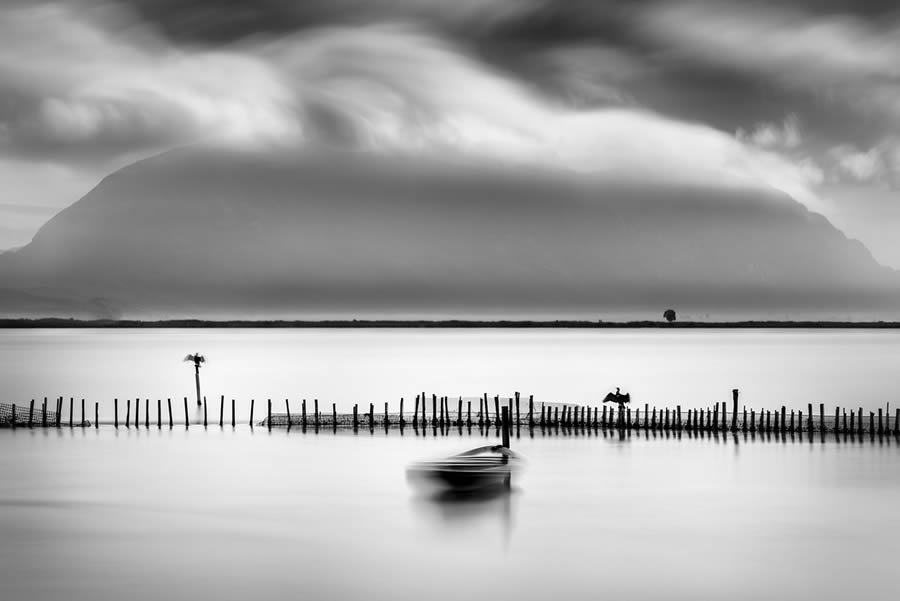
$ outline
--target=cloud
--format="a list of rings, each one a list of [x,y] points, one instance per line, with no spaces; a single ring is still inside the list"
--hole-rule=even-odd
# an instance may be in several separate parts
[[[269,66],[247,55],[226,51],[191,50],[171,47],[151,31],[129,28],[116,32],[117,21],[93,22],[60,6],[42,5],[2,11],[0,22],[0,85],[16,102],[0,116],[4,121],[0,143],[6,152],[50,157],[111,159],[125,152],[157,150],[210,137],[247,142],[290,135],[295,124],[291,91]]]
[[[824,99],[837,99],[858,110],[877,109],[893,117],[900,117],[900,18],[887,15],[875,23],[852,14],[837,12],[817,15],[795,10],[755,4],[728,4],[704,2],[681,2],[654,6],[642,13],[641,22],[645,34],[683,56],[695,61],[764,74],[788,88],[802,89]]]
[[[783,124],[771,123],[760,123],[751,131],[747,132],[739,128],[736,134],[737,138],[757,146],[765,148],[776,148],[793,149],[799,147],[802,140],[800,131],[799,120],[794,113],[785,118]]]
[[[465,47],[416,24],[323,27],[273,38],[250,38],[215,50],[189,45],[174,45],[149,27],[110,18],[87,19],[57,5],[4,10],[0,25],[0,80],[19,102],[15,110],[3,112],[4,132],[0,132],[0,146],[8,156],[46,157],[75,164],[87,157],[110,161],[192,142],[209,141],[249,148],[260,145],[351,144],[372,152],[458,154],[493,160],[574,170],[586,175],[601,172],[642,179],[689,181],[705,185],[775,187],[813,204],[820,173],[811,161],[785,156],[776,146],[792,147],[800,138],[790,119],[769,134],[760,129],[745,140],[705,125],[671,119],[649,110],[625,106],[578,106],[548,98],[539,89],[479,60]],[[567,68],[565,79],[584,82],[598,97],[614,94],[615,84],[646,67],[625,53],[596,47],[570,46],[549,52],[546,57]]]
[[[842,172],[858,181],[870,181],[878,177],[882,172],[884,168],[880,149],[876,147],[864,152],[851,145],[840,145],[831,149],[829,153],[834,159],[837,165]]]

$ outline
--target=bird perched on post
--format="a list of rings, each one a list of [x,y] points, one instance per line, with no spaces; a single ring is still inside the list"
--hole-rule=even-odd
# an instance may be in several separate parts
[[[202,405],[201,399],[199,372],[202,363],[205,363],[206,360],[204,356],[197,353],[195,354],[188,354],[184,359],[185,362],[193,362],[195,369],[196,397],[198,406]]]

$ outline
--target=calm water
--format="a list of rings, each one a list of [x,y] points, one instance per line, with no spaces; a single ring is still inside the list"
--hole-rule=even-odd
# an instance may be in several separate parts
[[[115,430],[106,425],[98,431],[0,431],[0,598],[9,600],[234,599],[598,599],[896,599],[900,532],[900,456],[896,440],[843,444],[682,438],[542,437],[513,439],[513,446],[529,460],[510,495],[464,503],[450,503],[416,495],[405,482],[404,469],[411,460],[441,456],[484,443],[480,436],[423,437],[397,431],[326,434],[238,429]]]
[[[324,411],[336,402],[339,411],[349,411],[354,403],[382,408],[385,401],[395,410],[401,396],[410,403],[420,391],[450,396],[510,395],[517,390],[538,400],[595,404],[617,386],[630,393],[637,404],[699,407],[730,400],[733,387],[741,390],[741,404],[753,407],[806,409],[807,403],[824,403],[829,414],[835,405],[873,409],[891,403],[891,416],[900,399],[900,331],[745,330],[741,331],[577,330],[191,330],[0,330],[0,401],[26,404],[32,399],[63,397],[86,398],[91,415],[94,401],[101,402],[101,418],[111,419],[112,399],[153,399],[172,398],[178,415],[179,399],[194,396],[193,367],[181,361],[187,353],[202,352],[209,360],[201,370],[203,392],[209,397],[211,414],[218,415],[218,396],[236,399],[238,414],[246,420],[250,399],[272,399],[280,409],[284,400],[319,399]]]
[[[509,495],[464,502],[448,502],[414,493],[404,478],[410,461],[439,457],[493,441],[493,435],[416,436],[413,431],[293,432],[238,428],[0,430],[0,599],[45,601],[151,599],[600,599],[896,599],[900,527],[900,442],[892,437],[878,440],[702,438],[651,436],[520,436],[512,444],[528,461]],[[503,394],[516,389],[540,399],[595,402],[617,385],[652,403],[727,400],[736,386],[749,406],[805,406],[806,401],[872,406],[892,400],[900,338],[893,332],[289,331],[1,331],[0,378],[4,402],[64,394],[107,403],[113,397],[179,397],[192,394],[192,371],[180,358],[198,350],[211,358],[202,375],[207,394],[238,398],[315,398],[339,403],[391,401],[423,389],[449,395]]]

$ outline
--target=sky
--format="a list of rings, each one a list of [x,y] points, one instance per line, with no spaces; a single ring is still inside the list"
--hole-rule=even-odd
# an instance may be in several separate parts
[[[247,149],[343,146],[378,153],[481,157],[527,167],[533,164],[586,174],[612,172],[636,179],[673,180],[715,186],[747,186],[783,190],[865,244],[882,264],[900,268],[900,46],[900,12],[892,2],[804,0],[788,3],[761,0],[571,1],[519,0],[60,0],[5,0],[0,8],[0,249],[25,245],[48,218],[89,191],[106,175],[136,160],[197,141]]]

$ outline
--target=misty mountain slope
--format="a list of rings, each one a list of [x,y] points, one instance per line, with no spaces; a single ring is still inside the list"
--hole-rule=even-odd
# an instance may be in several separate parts
[[[670,306],[689,311],[796,311],[896,309],[897,273],[878,265],[860,243],[849,240],[820,216],[782,194],[622,181],[608,175],[598,182],[571,175],[460,162],[441,162],[338,151],[287,155],[229,152],[195,148],[174,151],[140,162],[112,174],[86,196],[50,220],[24,249],[0,257],[0,288],[49,297],[57,296],[122,309],[129,315],[297,315],[345,312],[349,316],[394,312],[456,314],[560,314],[655,310]],[[25,313],[6,301],[0,291],[0,308],[7,313]]]

